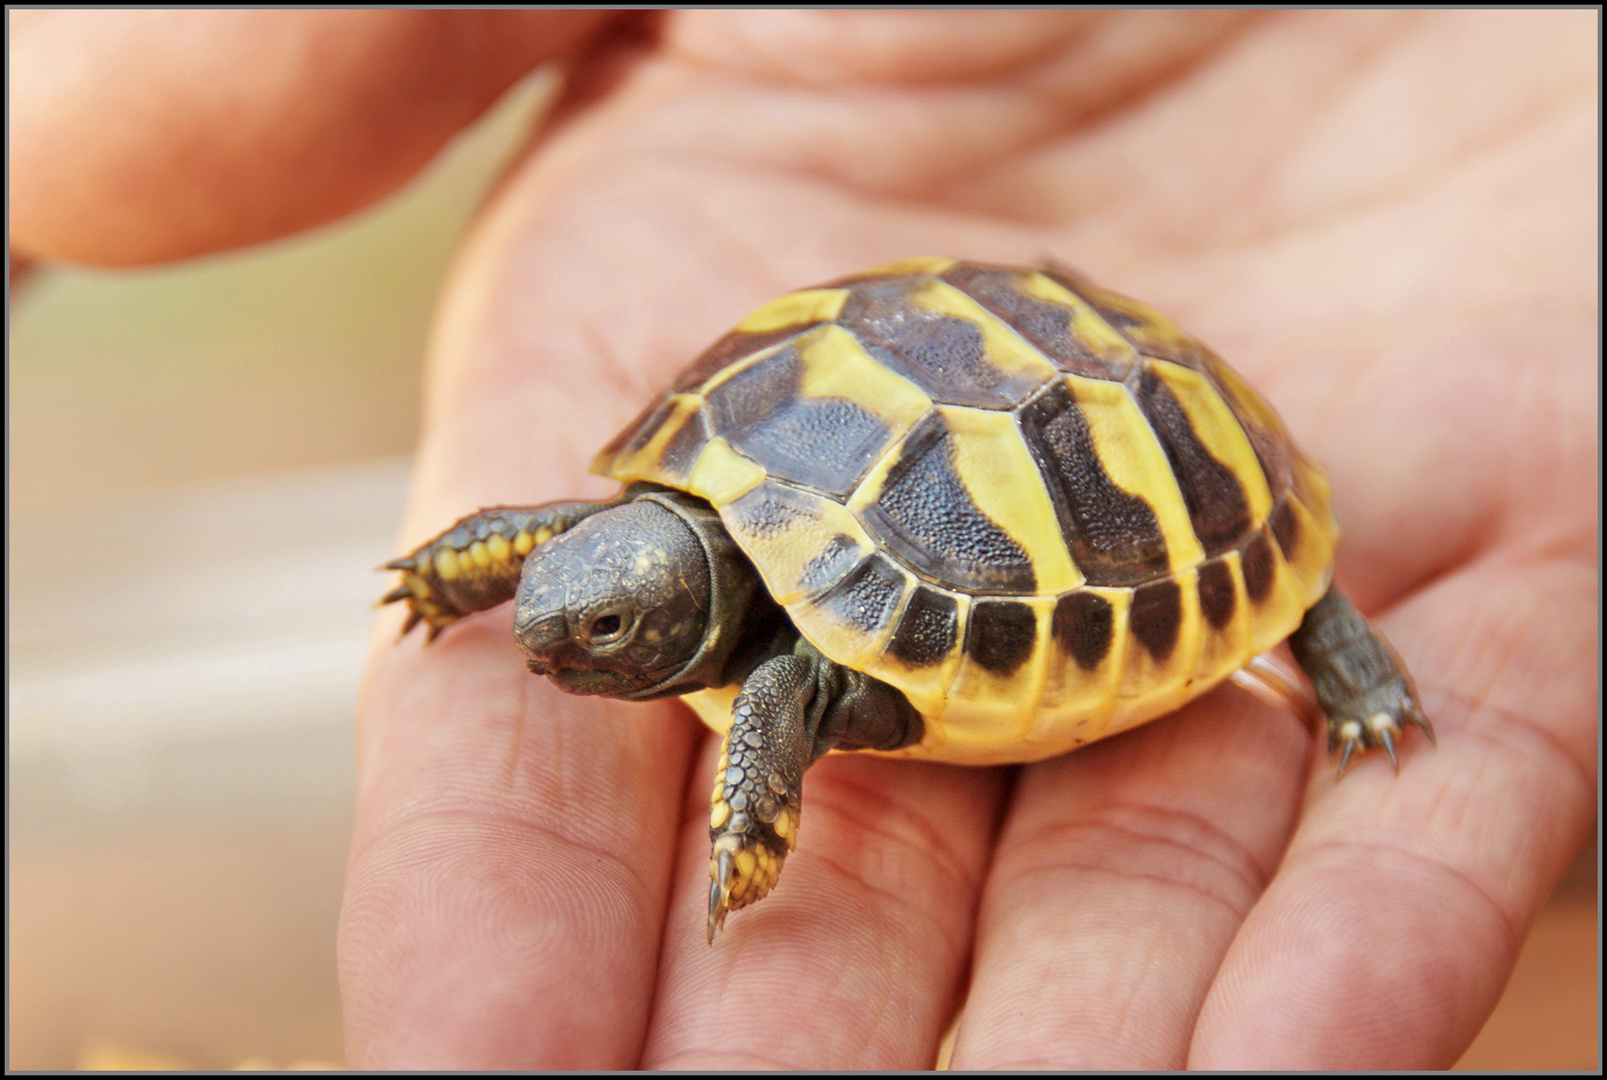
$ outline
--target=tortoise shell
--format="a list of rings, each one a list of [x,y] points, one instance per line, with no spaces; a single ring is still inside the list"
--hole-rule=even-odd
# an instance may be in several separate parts
[[[896,754],[978,764],[1048,757],[1172,711],[1287,637],[1328,587],[1338,530],[1326,477],[1292,442],[1271,407],[1222,361],[1155,310],[1056,268],[1015,268],[936,258],[902,260],[822,287],[794,292],[760,308],[709,349],[595,458],[592,470],[625,482],[649,481],[707,499],[803,636],[828,657],[903,691],[927,720],[924,741]],[[690,695],[689,702],[718,731],[728,726],[734,687]]]

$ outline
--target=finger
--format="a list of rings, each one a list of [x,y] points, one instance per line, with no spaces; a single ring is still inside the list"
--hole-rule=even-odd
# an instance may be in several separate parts
[[[754,1069],[931,1069],[940,1038],[953,1012],[967,967],[974,906],[1009,773],[851,755],[831,755],[806,772],[798,841],[774,890],[760,903],[733,913],[711,948],[705,941],[709,887],[709,804],[705,785],[691,782],[653,1018],[642,1067],[673,1070]],[[714,777],[716,748],[710,747],[694,777]]]
[[[975,970],[952,1056],[954,1069],[1176,1069],[1182,1067],[1197,1010],[1238,927],[1275,869],[1297,806],[1312,737],[1301,722],[1265,707],[1238,689],[1226,688],[1159,722],[1024,771],[1005,822],[979,914]]]
[[[1398,778],[1386,768],[1353,768],[1337,786],[1315,777],[1303,820],[1276,879],[1242,928],[1202,1009],[1188,1064],[1213,1069],[1297,1069],[1446,1068],[1467,1048],[1500,995],[1528,927],[1588,831],[1596,803],[1595,574],[1587,561],[1498,565],[1492,560],[1440,584],[1404,605],[1383,623],[1417,674],[1427,710],[1440,733],[1438,746],[1409,745]]]
[[[565,55],[609,17],[609,12],[511,11],[115,11],[10,13],[11,243],[29,255],[104,265],[125,265],[181,258],[266,240],[330,221],[379,199],[403,183],[513,82],[545,61]]]
[[[668,705],[625,705],[567,696],[526,672],[503,608],[455,626],[430,648],[378,646],[360,708],[359,807],[341,936],[342,987],[351,1063],[363,1067],[623,1068],[636,1064],[645,1033],[688,761],[698,735],[683,711]],[[456,266],[430,351],[433,390],[404,533],[416,542],[475,506],[609,494],[619,485],[583,476],[588,456],[640,403],[622,399],[620,354],[633,365],[665,361],[653,349],[623,346],[608,334],[629,335],[647,321],[613,317],[618,297],[652,297],[650,285],[614,274],[581,243],[553,246],[553,189],[538,163],[529,163],[497,194]],[[398,616],[388,616],[380,635],[394,634]]]
[[[382,630],[361,704],[359,803],[338,942],[348,1061],[353,1067],[374,1069],[503,1068],[624,1068],[633,1065],[645,1030],[683,777],[693,742],[693,728],[667,705],[631,707],[565,695],[525,671],[503,608],[454,627],[429,649],[389,643],[395,627]]]

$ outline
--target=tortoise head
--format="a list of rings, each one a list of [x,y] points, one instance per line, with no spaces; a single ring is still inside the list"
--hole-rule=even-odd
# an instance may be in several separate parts
[[[526,559],[515,603],[515,633],[533,672],[550,677],[560,688],[575,694],[631,698],[658,696],[665,686],[700,654],[710,622],[711,580],[703,544],[685,521],[655,501],[637,500],[596,513],[534,550]]]

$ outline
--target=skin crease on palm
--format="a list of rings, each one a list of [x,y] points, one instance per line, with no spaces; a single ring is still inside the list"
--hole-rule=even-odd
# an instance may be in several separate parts
[[[1597,798],[1597,17],[1594,12],[1034,13],[690,12],[658,19],[545,13],[306,12],[124,15],[122,36],[95,31],[97,14],[33,13],[13,25],[13,241],[30,257],[132,265],[233,247],[337,218],[393,189],[519,73],[555,56],[573,60],[568,101],[490,200],[455,263],[431,341],[426,421],[400,552],[478,506],[610,493],[585,463],[673,373],[747,311],[779,293],[912,253],[1029,263],[1050,254],[1172,315],[1257,384],[1332,477],[1346,530],[1335,574],[1414,670],[1440,746],[1408,736],[1398,778],[1377,754],[1355,763],[1341,784],[1306,727],[1228,687],[1163,720],[1060,759],[1007,771],[833,756],[809,771],[800,842],[775,893],[704,945],[708,790],[717,744],[677,702],[636,705],[569,697],[526,672],[503,610],[465,621],[427,650],[380,618],[359,714],[359,803],[338,946],[350,1064],[364,1068],[926,1068],[962,1000],[954,1067],[1440,1068],[1455,1062],[1496,1003],[1530,923],[1589,830]],[[261,63],[219,63],[268,39]],[[123,87],[150,91],[118,115]]]

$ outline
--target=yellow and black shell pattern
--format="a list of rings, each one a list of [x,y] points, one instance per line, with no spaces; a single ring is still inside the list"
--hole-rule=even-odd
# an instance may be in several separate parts
[[[1271,407],[1222,361],[1159,313],[1057,268],[1018,268],[918,257],[785,296],[755,311],[688,368],[667,392],[597,455],[593,470],[626,482],[651,481],[707,499],[803,636],[827,657],[901,689],[927,720],[923,742],[895,753],[976,764],[1033,760],[1054,755],[1174,710],[1288,636],[1327,588],[1338,531],[1325,474],[1295,447]],[[689,695],[689,703],[718,731],[728,724],[735,687]]]

